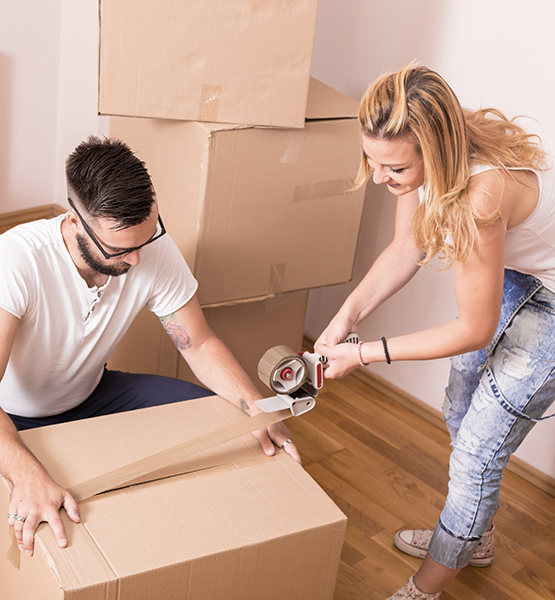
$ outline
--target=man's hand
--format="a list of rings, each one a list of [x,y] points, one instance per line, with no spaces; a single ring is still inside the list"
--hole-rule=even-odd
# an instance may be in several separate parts
[[[258,440],[264,452],[268,456],[273,456],[275,453],[275,446],[282,448],[285,442],[290,439],[290,433],[289,431],[283,422],[278,422],[266,428],[255,431],[253,434]],[[302,464],[300,455],[294,443],[290,442],[285,445],[284,450],[300,464]]]
[[[67,537],[59,513],[61,506],[65,509],[70,519],[76,523],[80,522],[78,505],[69,493],[58,485],[47,475],[47,474],[43,473],[36,477],[28,477],[14,483],[8,513],[8,524],[13,530],[20,550],[32,556],[34,548],[34,537],[36,529],[41,522],[47,522],[52,529],[59,546],[63,548],[67,546]]]

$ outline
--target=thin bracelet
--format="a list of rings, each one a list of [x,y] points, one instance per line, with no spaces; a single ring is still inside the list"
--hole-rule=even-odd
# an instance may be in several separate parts
[[[365,367],[363,366],[367,366],[371,363],[366,363],[363,361],[362,352],[362,346],[364,342],[362,342],[362,341],[358,343],[358,354],[359,362],[360,366]]]
[[[389,354],[387,345],[387,341],[385,337],[382,337],[381,339],[383,346],[385,356],[387,364],[391,364],[391,359]]]

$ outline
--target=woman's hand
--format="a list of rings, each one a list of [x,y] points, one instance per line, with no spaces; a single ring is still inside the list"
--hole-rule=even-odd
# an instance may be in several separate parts
[[[324,367],[324,376],[328,379],[339,379],[344,377],[360,366],[358,350],[358,345],[350,343],[340,343],[333,346],[329,346],[322,344],[318,344],[316,351],[329,359]]]
[[[337,314],[318,338],[315,343],[314,346],[315,351],[322,355],[327,357],[327,354],[321,351],[321,348],[329,347],[333,347],[341,343],[352,333],[357,332],[356,324],[352,321]]]

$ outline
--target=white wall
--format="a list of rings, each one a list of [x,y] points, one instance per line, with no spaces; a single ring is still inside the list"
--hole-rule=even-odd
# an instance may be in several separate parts
[[[55,171],[56,175],[53,196],[55,202],[65,205],[66,187],[64,167],[66,157],[81,141],[90,135],[109,135],[109,118],[97,116],[98,70],[98,0],[61,0],[60,47],[57,108],[56,117],[56,156]]]
[[[555,92],[555,70],[550,64],[555,55],[553,29],[555,6],[551,0],[530,0],[524,4],[519,0],[394,0],[388,2],[363,0],[320,0],[312,70],[313,75],[357,100],[374,78],[386,71],[395,70],[415,59],[441,73],[458,95],[463,105],[470,107],[491,106],[502,108],[508,115],[527,114],[538,120],[526,122],[530,130],[541,134],[549,148],[555,144],[555,112],[552,105]],[[362,339],[373,340],[425,328],[453,318],[457,315],[451,272],[435,272],[422,269],[413,281],[366,321],[359,330]],[[390,239],[393,227],[394,199],[387,191],[369,184],[358,248],[353,281],[349,284],[311,291],[306,328],[311,335],[317,336]],[[449,367],[447,359],[420,363],[377,364],[367,368],[437,409],[441,408]],[[555,478],[555,419],[537,426],[517,453],[519,457],[550,476]]]
[[[65,204],[65,182],[63,173],[65,158],[78,142],[90,134],[107,133],[107,119],[96,115],[97,95],[97,71],[98,7],[97,0],[19,0],[15,2],[3,1],[0,19],[0,212],[7,212],[54,202]]]
[[[552,28],[555,10],[551,0],[452,0],[320,0],[312,74],[357,100],[375,76],[417,59],[442,73],[468,107],[489,104],[503,108],[510,114],[523,113],[533,115],[543,126],[544,139],[552,143],[555,136],[555,113],[552,109],[555,81],[550,59],[555,55]],[[0,213],[54,202],[65,204],[64,159],[77,143],[91,133],[107,133],[107,119],[96,115],[98,11],[97,0],[4,0],[0,20]],[[456,315],[451,274],[421,271],[411,284],[377,312],[361,328],[363,338],[372,339],[410,331],[450,319]],[[308,333],[318,335],[354,284],[359,281],[391,236],[394,202],[386,191],[371,187],[364,214],[353,283],[312,292],[307,322]],[[437,409],[441,404],[448,368],[447,361],[372,366],[376,372]],[[555,478],[555,421],[538,426],[517,455]]]
[[[0,209],[4,212],[51,202],[54,174],[54,158],[55,154],[57,87],[60,37],[60,4],[58,0],[45,0],[41,3],[34,0],[21,0],[17,2],[3,2],[0,26]]]

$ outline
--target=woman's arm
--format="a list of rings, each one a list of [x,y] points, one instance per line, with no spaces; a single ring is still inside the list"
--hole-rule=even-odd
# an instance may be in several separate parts
[[[479,230],[477,242],[468,259],[455,266],[455,291],[459,317],[445,324],[418,332],[388,339],[387,344],[391,360],[423,360],[447,357],[483,348],[492,340],[499,318],[503,292],[505,225],[509,217],[503,203],[504,183],[501,177],[490,177],[488,186],[474,187],[471,192],[471,202],[484,214],[490,214],[501,207],[501,217],[492,224]],[[317,350],[329,358],[326,377],[335,378],[344,376],[360,365],[357,349],[344,344],[333,348],[321,347]],[[384,349],[381,340],[364,343],[361,349],[363,361],[367,363],[385,361]]]
[[[423,254],[414,247],[412,239],[411,218],[419,203],[418,192],[414,191],[404,196],[399,197],[397,201],[394,238],[390,245],[381,253],[357,288],[350,294],[339,311],[315,343],[316,351],[322,353],[321,348],[325,346],[333,346],[343,341],[349,333],[356,330],[357,326],[384,302],[405,285],[415,274],[419,268],[418,262],[423,258]]]

